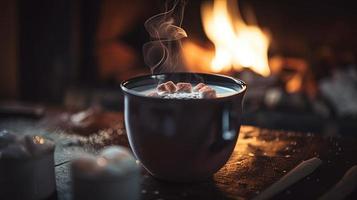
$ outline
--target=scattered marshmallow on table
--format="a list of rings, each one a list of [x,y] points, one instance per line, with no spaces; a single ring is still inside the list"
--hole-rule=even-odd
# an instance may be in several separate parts
[[[56,190],[54,162],[54,152],[55,146],[53,142],[40,136],[18,136],[13,133],[4,130],[0,132],[0,189],[0,197],[4,197],[4,199],[12,199],[31,200],[44,199],[48,198],[54,194]]]
[[[84,155],[72,161],[71,169],[73,188],[73,200],[93,200],[97,199],[104,200],[112,200],[139,199],[140,195],[140,171],[139,167],[131,153],[126,148],[118,146],[112,146],[104,149],[98,156],[90,155]]]

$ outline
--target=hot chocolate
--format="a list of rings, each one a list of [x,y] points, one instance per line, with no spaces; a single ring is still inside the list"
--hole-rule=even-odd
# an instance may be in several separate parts
[[[195,83],[193,84],[185,82],[179,82],[175,84],[171,81],[167,81],[169,82],[162,83],[156,86],[155,85],[141,86],[132,89],[146,96],[174,99],[172,98],[183,99],[195,99],[224,97],[239,93],[239,91],[231,88],[218,85],[199,83]]]

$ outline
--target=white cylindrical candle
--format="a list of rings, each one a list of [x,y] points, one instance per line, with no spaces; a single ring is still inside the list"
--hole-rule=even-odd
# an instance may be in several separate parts
[[[131,200],[139,199],[140,195],[140,172],[139,167],[136,163],[136,161],[132,155],[125,147],[113,146],[105,149],[98,156],[88,155],[84,155],[78,158],[73,161],[71,169],[73,188],[73,199],[78,200],[120,200],[133,199]]]
[[[0,131],[0,138],[0,195],[1,199],[14,199],[29,200],[46,199],[56,192],[56,188],[54,166],[54,150],[55,146],[53,142],[40,136],[26,136],[22,137],[5,131]]]

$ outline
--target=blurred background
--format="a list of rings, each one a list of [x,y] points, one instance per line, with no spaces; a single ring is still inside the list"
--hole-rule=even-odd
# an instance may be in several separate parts
[[[200,72],[219,73],[241,78],[248,83],[248,92],[245,102],[243,123],[269,128],[323,133],[328,135],[343,134],[356,134],[357,126],[357,67],[356,63],[357,49],[357,8],[353,2],[344,1],[320,0],[279,1],[241,0],[239,2],[219,0],[213,1],[187,0],[182,26],[189,36],[182,41],[183,64],[188,71]],[[120,0],[1,0],[0,8],[0,113],[3,117],[24,112],[31,112],[33,105],[58,107],[78,110],[98,107],[103,110],[122,111],[123,100],[119,85],[121,81],[134,76],[151,73],[143,60],[142,45],[150,39],[143,24],[151,16],[162,12],[165,6],[165,0],[132,0],[128,1]]]

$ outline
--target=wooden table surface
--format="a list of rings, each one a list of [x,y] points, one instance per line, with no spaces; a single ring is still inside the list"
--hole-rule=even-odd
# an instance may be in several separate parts
[[[357,136],[338,136],[324,137],[318,134],[308,133],[299,133],[284,131],[262,129],[250,126],[242,126],[237,144],[229,161],[211,180],[205,182],[185,184],[162,182],[151,177],[146,171],[142,169],[142,178],[141,199],[163,199],[167,200],[184,199],[250,199],[258,194],[267,187],[276,181],[302,161],[316,156],[323,160],[323,164],[310,175],[274,197],[274,199],[315,199],[323,194],[339,180],[350,167],[357,164]],[[57,191],[59,200],[66,200],[71,198],[71,182],[69,174],[69,161],[75,156],[82,152],[96,153],[102,148],[109,145],[121,145],[128,146],[128,143],[123,123],[123,114],[110,112],[95,112],[78,122],[73,117],[79,117],[71,112],[59,110],[52,110],[39,120],[24,118],[0,118],[0,129],[8,129],[19,134],[37,134],[53,139],[56,143],[55,159],[56,165]],[[348,199],[357,199],[356,190]]]

